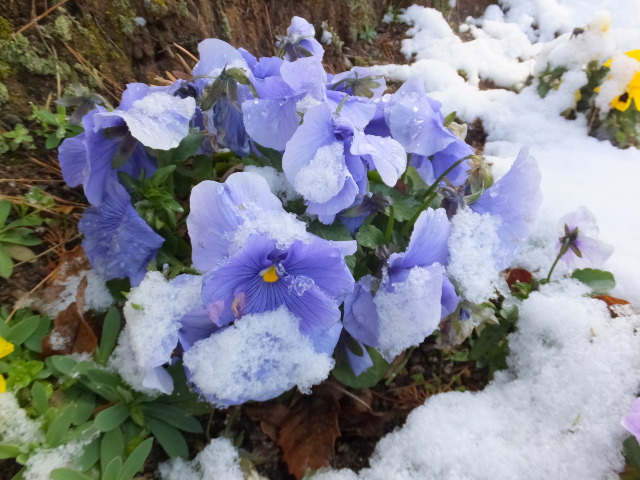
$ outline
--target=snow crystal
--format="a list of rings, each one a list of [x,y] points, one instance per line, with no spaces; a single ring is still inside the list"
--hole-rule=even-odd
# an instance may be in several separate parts
[[[278,171],[272,167],[261,167],[248,165],[244,167],[244,171],[255,173],[259,175],[266,180],[272,193],[280,198],[280,199],[285,206],[290,202],[300,197],[283,173]]]
[[[4,392],[0,394],[0,443],[12,445],[26,445],[30,443],[38,443],[43,440],[43,436],[40,430],[40,422],[31,419],[27,416],[26,411],[19,406],[17,401],[13,394],[9,392]]]
[[[495,289],[504,290],[506,286],[496,266],[500,255],[500,242],[497,232],[500,225],[500,219],[488,214],[481,215],[468,208],[459,211],[452,219],[452,231],[448,243],[450,254],[450,262],[447,268],[447,272],[458,287],[462,296],[473,303],[482,303],[495,295]]]
[[[105,279],[100,276],[95,270],[91,269],[86,273],[87,285],[84,296],[84,311],[92,310],[98,312],[106,311],[114,302],[113,297],[107,288]]]
[[[604,112],[609,111],[611,102],[626,91],[631,81],[636,74],[640,72],[640,62],[622,53],[613,57],[609,73],[601,85],[595,101],[596,105]]]
[[[216,479],[225,480],[243,480],[244,477],[240,468],[240,461],[237,451],[228,439],[224,438],[218,438],[213,440],[191,461],[186,461],[180,458],[175,458],[163,463],[159,466],[159,470],[162,480],[212,480]]]
[[[305,197],[306,200],[316,203],[324,203],[335,197],[343,187],[347,173],[346,169],[344,153],[344,145],[340,142],[333,143],[319,148],[310,162],[300,170],[296,175],[293,183],[296,190]]]
[[[413,411],[402,429],[387,436],[380,442],[371,461],[371,468],[362,471],[358,477],[348,471],[321,473],[314,477],[319,480],[386,479],[421,479],[510,480],[516,478],[563,480],[570,478],[597,480],[610,478],[624,466],[620,445],[627,434],[620,424],[620,419],[631,405],[639,384],[637,372],[640,368],[640,336],[633,331],[640,326],[640,317],[611,319],[604,302],[582,296],[586,287],[567,280],[561,286],[554,284],[535,293],[521,305],[518,331],[510,336],[509,370],[500,374],[481,392],[451,392],[430,397],[424,405]]]
[[[202,277],[185,275],[171,282],[166,281],[160,272],[149,272],[138,287],[131,290],[124,311],[126,324],[119,338],[119,342],[110,361],[111,366],[120,373],[127,382],[140,391],[149,391],[142,384],[144,374],[150,369],[162,365],[170,360],[171,353],[178,343],[179,320],[187,313],[201,306],[200,294]]]
[[[403,351],[408,348],[419,344],[438,327],[441,317],[442,267],[438,265],[426,268],[415,267],[410,270],[408,277],[404,281],[395,283],[392,291],[378,290],[374,300],[380,321],[379,340],[379,349],[386,359],[390,361]]]
[[[24,480],[49,480],[51,471],[58,468],[71,467],[73,463],[84,453],[84,447],[90,440],[90,438],[82,440],[69,442],[52,449],[39,449],[30,455],[25,465],[26,469],[24,476]]]
[[[271,398],[275,394],[297,386],[302,392],[308,392],[311,386],[325,379],[333,366],[333,360],[325,354],[320,354],[315,351],[310,338],[300,333],[298,320],[284,306],[274,311],[244,316],[229,327],[205,339],[199,341],[184,354],[184,365],[192,374],[191,380],[203,394],[227,401]]]

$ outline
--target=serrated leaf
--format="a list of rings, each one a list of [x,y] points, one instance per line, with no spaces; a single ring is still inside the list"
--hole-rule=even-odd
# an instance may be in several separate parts
[[[609,272],[596,269],[587,268],[585,269],[577,270],[573,272],[572,277],[589,286],[592,290],[594,294],[605,294],[615,287],[616,283],[613,274]]]
[[[187,414],[181,409],[170,405],[155,403],[150,403],[148,404],[142,405],[143,412],[147,415],[163,421],[170,425],[187,432],[194,433],[202,433],[202,427],[199,421],[193,417]]]
[[[359,245],[372,249],[384,244],[384,234],[378,228],[373,225],[369,224],[359,230],[356,235],[356,240]]]
[[[84,474],[74,470],[67,468],[58,468],[51,471],[50,476],[51,480],[93,480],[92,478]]]
[[[75,409],[75,404],[71,404],[64,407],[48,428],[45,438],[47,445],[51,448],[59,446],[71,425]]]
[[[153,438],[148,438],[137,446],[133,452],[129,456],[124,463],[121,470],[120,475],[118,480],[129,480],[133,478],[137,472],[142,470],[153,445]]]
[[[104,432],[108,432],[116,428],[129,417],[129,409],[125,406],[121,404],[116,404],[102,411],[96,415],[94,423],[97,429]]]
[[[151,432],[161,446],[168,455],[173,458],[177,457],[186,458],[188,457],[188,447],[184,438],[180,431],[174,427],[162,421],[153,418],[149,418],[146,423]]]

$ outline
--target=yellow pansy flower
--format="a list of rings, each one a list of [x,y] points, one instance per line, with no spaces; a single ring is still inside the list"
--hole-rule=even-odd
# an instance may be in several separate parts
[[[13,352],[15,348],[13,344],[4,339],[5,338],[0,337],[0,358],[4,357],[8,355]],[[6,390],[6,382],[3,376],[0,374],[0,393],[5,392]]]
[[[636,109],[640,112],[640,72],[636,72],[626,89],[624,93],[614,99],[611,103],[611,107],[623,112],[627,110],[634,100]],[[640,62],[640,49],[625,52],[625,55]],[[613,59],[609,59],[604,65],[606,67],[610,67]]]

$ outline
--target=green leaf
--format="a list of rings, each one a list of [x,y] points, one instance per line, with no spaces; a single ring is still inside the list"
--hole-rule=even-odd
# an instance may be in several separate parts
[[[119,377],[112,373],[96,368],[92,368],[87,370],[86,374],[88,378],[97,384],[102,386],[106,386],[110,387],[114,389],[121,385],[121,381]]]
[[[7,279],[11,276],[13,269],[13,262],[11,257],[0,242],[0,276]]]
[[[81,456],[74,462],[74,466],[81,471],[85,471],[89,469],[95,465],[98,461],[100,457],[100,439],[96,438],[83,448],[84,450]]]
[[[1,202],[0,200],[0,226],[4,225],[8,217],[11,210],[11,204],[10,202],[6,200],[2,200]]]
[[[123,464],[122,458],[118,456],[111,461],[107,466],[107,467],[102,473],[102,480],[117,480],[121,472]]]
[[[4,444],[0,444],[0,459],[4,459],[13,458],[17,457],[22,452],[19,446]]]
[[[594,294],[605,294],[615,287],[616,283],[613,274],[609,272],[596,269],[586,268],[587,269],[577,270],[573,272],[572,277],[589,286],[592,290]]]
[[[638,442],[634,436],[629,436],[623,443],[623,450],[626,461],[633,467],[637,470],[640,470],[640,446]]]
[[[108,312],[104,320],[102,333],[99,346],[96,350],[95,358],[98,363],[106,364],[116,344],[121,326],[121,319],[118,310],[113,306]]]
[[[142,404],[142,409],[146,415],[153,417],[181,430],[192,433],[202,433],[202,427],[199,421],[193,417],[185,413],[182,409],[169,405],[157,403]]]
[[[92,478],[84,474],[74,470],[67,468],[58,468],[51,471],[50,476],[51,480],[93,480]]]
[[[72,422],[75,410],[75,404],[69,404],[61,410],[57,417],[52,422],[47,431],[45,439],[48,446],[52,448],[59,446],[70,427]]]
[[[31,388],[31,394],[32,404],[38,414],[43,415],[47,411],[48,407],[48,395],[46,387],[40,382],[34,382]]]
[[[38,326],[28,339],[23,342],[23,346],[32,351],[38,353],[42,353],[42,341],[46,335],[50,333],[51,329],[51,319],[45,316],[38,316],[39,322]]]
[[[146,460],[149,455],[153,444],[153,438],[148,438],[137,446],[133,452],[129,456],[124,463],[121,470],[120,475],[118,480],[131,480],[135,475],[135,474],[143,469]]]
[[[115,458],[122,457],[124,450],[124,439],[123,434],[120,428],[118,428],[106,433],[103,437],[100,446],[100,466],[103,473],[106,470],[108,466]]]
[[[45,361],[48,366],[61,374],[66,375],[70,374],[74,369],[78,362],[75,360],[67,356],[50,356]]]
[[[30,261],[35,257],[35,253],[30,249],[22,245],[6,245],[4,248],[7,253],[15,260],[21,262],[26,262]]]
[[[91,417],[96,406],[95,395],[90,392],[84,391],[74,400],[76,403],[76,407],[73,420],[73,425],[79,425],[89,420]]]
[[[107,432],[116,428],[129,417],[129,411],[127,407],[121,404],[116,404],[98,413],[95,418],[95,425],[100,431]]]
[[[384,234],[378,228],[370,224],[360,229],[356,235],[356,240],[361,246],[373,249],[377,248],[379,246],[384,244]]]
[[[40,323],[40,317],[36,315],[28,317],[12,327],[5,339],[15,345],[20,345],[28,339],[37,329]]]
[[[180,143],[176,148],[170,151],[171,163],[176,164],[183,163],[189,158],[196,154],[204,139],[204,135],[199,131],[195,132],[190,132]]]
[[[355,376],[347,360],[341,357],[332,371],[333,376],[344,385],[353,388],[371,388],[381,381],[388,369],[390,364],[383,358],[379,352],[372,348],[367,348],[373,362],[373,366],[359,375]]]
[[[314,222],[309,225],[308,230],[311,233],[324,239],[334,241],[349,241],[353,239],[347,227],[341,223],[337,222],[331,225],[326,225],[319,222]]]
[[[183,436],[179,430],[172,426],[160,420],[149,418],[147,421],[147,425],[153,435],[167,454],[172,458],[179,457],[186,459],[188,456],[188,446]]]
[[[59,146],[62,140],[56,131],[48,136],[47,137],[45,143],[45,148],[47,149],[51,149],[55,148]]]

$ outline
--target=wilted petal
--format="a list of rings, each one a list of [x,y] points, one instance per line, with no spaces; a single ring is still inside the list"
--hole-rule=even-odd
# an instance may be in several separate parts
[[[148,263],[153,259],[165,240],[152,230],[134,209],[130,202],[129,196],[122,186],[114,182],[110,182],[104,199],[100,206],[87,208],[79,224],[79,229],[84,234],[83,247],[87,254],[93,268],[105,279],[121,278],[130,278],[132,285],[138,285],[144,276]]]

